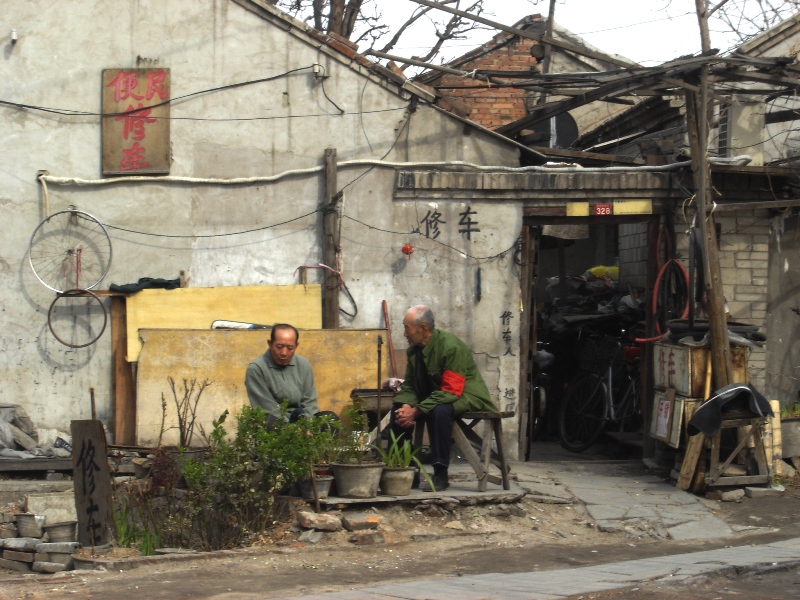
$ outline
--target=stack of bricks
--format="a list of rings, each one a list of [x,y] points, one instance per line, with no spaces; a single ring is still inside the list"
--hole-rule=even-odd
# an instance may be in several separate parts
[[[1,540],[2,556],[0,560],[0,567],[25,573],[33,571],[43,573],[53,573],[73,569],[72,555],[79,547],[78,542],[67,542],[47,543],[38,538],[20,537]]]
[[[3,539],[8,538],[14,538],[18,536],[16,524],[16,519],[15,514],[20,511],[19,506],[11,504],[0,509],[0,545]]]

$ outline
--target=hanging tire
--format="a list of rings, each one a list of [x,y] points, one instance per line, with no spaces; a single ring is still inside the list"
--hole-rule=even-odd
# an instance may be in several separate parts
[[[594,444],[604,430],[606,408],[605,393],[605,388],[601,379],[593,376],[585,376],[572,383],[566,393],[560,409],[559,420],[559,437],[562,447],[570,451],[578,453],[584,451]]]

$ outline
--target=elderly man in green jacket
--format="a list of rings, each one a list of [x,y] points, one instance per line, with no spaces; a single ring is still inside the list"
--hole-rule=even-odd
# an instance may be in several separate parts
[[[477,368],[471,349],[454,335],[436,328],[433,312],[426,306],[421,305],[410,308],[403,319],[404,335],[409,342],[405,379],[393,404],[390,427],[397,436],[409,433],[417,420],[422,419],[427,423],[434,469],[432,480],[436,491],[441,491],[449,487],[448,470],[452,445],[452,430],[455,418],[467,411],[496,411],[486,385]]]

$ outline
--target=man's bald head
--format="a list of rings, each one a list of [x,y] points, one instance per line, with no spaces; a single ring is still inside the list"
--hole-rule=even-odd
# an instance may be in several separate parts
[[[408,310],[403,320],[404,330],[404,335],[408,341],[410,346],[417,346],[424,347],[429,341],[435,326],[435,322],[433,312],[427,306],[421,305],[417,305]]]

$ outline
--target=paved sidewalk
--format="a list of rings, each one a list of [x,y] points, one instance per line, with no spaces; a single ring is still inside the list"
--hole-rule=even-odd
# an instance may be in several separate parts
[[[511,574],[491,573],[479,575],[420,581],[384,586],[356,589],[340,592],[303,596],[308,599],[333,600],[446,600],[454,598],[461,600],[482,600],[496,598],[507,600],[556,600],[574,595],[624,588],[664,578],[674,581],[711,573],[733,567],[751,568],[763,565],[791,565],[800,563],[800,537],[764,545],[751,545],[598,565],[589,567]]]
[[[679,540],[720,538],[730,536],[737,531],[716,515],[694,495],[678,489],[671,483],[655,476],[641,473],[631,477],[631,463],[612,461],[587,461],[580,463],[554,463],[516,462],[511,466],[520,486],[532,494],[556,495],[562,498],[572,496],[574,501],[585,506],[588,515],[601,531],[626,533],[632,536]]]

